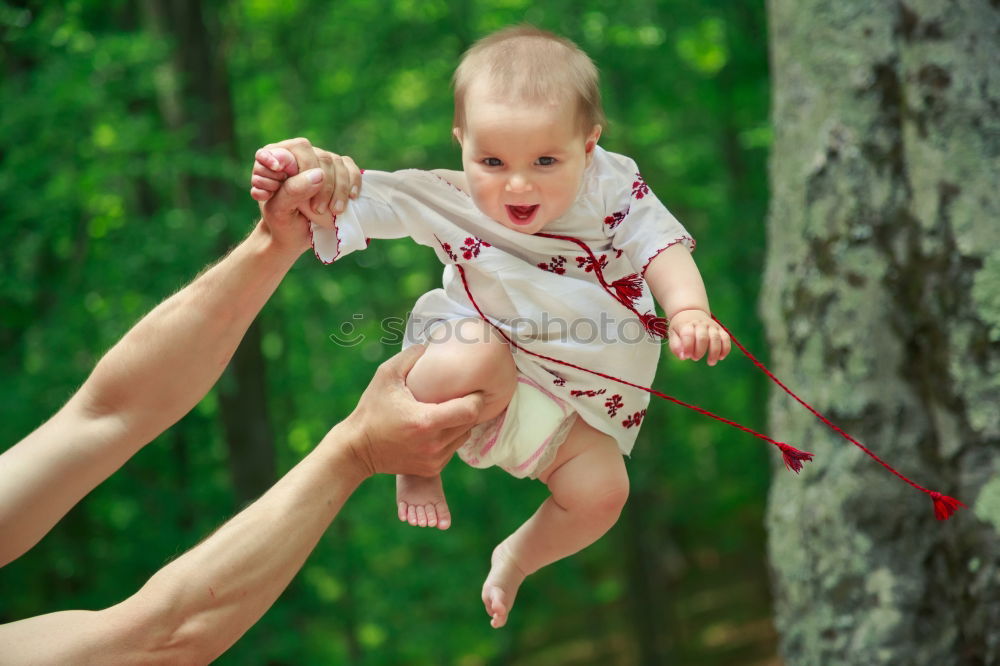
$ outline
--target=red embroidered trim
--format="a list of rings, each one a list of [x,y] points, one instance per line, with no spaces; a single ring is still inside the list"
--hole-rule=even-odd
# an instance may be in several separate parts
[[[662,252],[676,245],[685,241],[689,241],[693,250],[696,244],[693,238],[689,236],[682,236],[669,243],[669,244],[657,250],[647,261],[640,272],[640,275],[644,278],[645,274],[653,260]]]
[[[321,261],[324,265],[329,265],[335,262],[341,253],[339,248],[341,243],[339,236],[339,228],[336,223],[337,216],[333,216],[333,221],[336,241],[337,239],[337,246],[336,251],[333,257],[330,261],[326,261],[317,253],[315,245],[315,240],[312,226],[311,224],[309,230],[310,238],[310,244],[316,258]]]
[[[609,416],[615,417],[617,413],[624,405],[621,394],[614,394],[605,401],[604,405],[607,409]]]
[[[645,195],[649,194],[649,188],[641,174],[637,172],[635,175],[636,179],[632,185],[632,196],[637,199],[642,199]]]
[[[452,251],[451,244],[443,242],[440,238],[435,235],[435,238],[452,261],[457,262],[458,258],[456,254]]]

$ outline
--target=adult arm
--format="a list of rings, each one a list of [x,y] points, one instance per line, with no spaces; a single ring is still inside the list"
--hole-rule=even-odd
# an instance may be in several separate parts
[[[320,444],[263,496],[190,551],[156,573],[133,597],[102,611],[63,611],[0,626],[0,641],[5,663],[140,664],[208,663],[232,645],[265,612],[286,587],[349,496],[364,479],[376,472],[430,474],[440,471],[476,419],[483,400],[478,393],[437,405],[418,403],[405,387],[405,376],[424,348],[412,347],[382,365],[351,416],[328,433]]]
[[[0,457],[0,566],[14,560],[38,542],[66,512],[138,450],[189,411],[216,382],[256,315],[299,255],[309,247],[308,225],[296,209],[323,187],[324,171],[310,168],[288,179],[280,193],[262,206],[262,221],[230,254],[150,312],[103,357],[85,383],[54,416]]]

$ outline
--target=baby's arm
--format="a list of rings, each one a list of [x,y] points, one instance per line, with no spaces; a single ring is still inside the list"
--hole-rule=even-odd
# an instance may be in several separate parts
[[[334,217],[345,209],[348,199],[356,199],[361,186],[360,170],[350,157],[338,155],[312,146],[307,139],[298,138],[267,145],[257,151],[251,178],[250,196],[262,204],[270,199],[288,177],[312,168],[321,168],[324,173],[323,187],[306,205],[300,206],[299,211],[312,222],[325,227],[332,227]]]
[[[670,349],[678,358],[698,361],[707,354],[708,365],[713,366],[727,356],[731,348],[730,336],[711,317],[706,290],[699,271],[688,249],[681,243],[665,249],[651,261],[644,276],[670,324],[668,333]]]

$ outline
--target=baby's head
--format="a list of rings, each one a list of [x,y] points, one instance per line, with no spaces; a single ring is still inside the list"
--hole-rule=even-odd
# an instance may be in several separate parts
[[[454,135],[462,146],[463,165],[473,200],[480,210],[507,227],[530,235],[569,210],[578,195],[585,167],[589,164],[605,121],[601,105],[597,70],[587,55],[569,40],[532,27],[510,27],[481,39],[466,52],[454,75],[455,99]]]

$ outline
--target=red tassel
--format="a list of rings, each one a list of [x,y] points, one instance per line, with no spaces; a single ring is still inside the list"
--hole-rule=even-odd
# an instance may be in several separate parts
[[[664,317],[659,317],[652,313],[647,313],[640,316],[641,321],[648,333],[654,336],[662,338],[666,338],[669,326],[668,322]]]
[[[929,494],[933,501],[936,520],[947,520],[960,508],[968,506],[956,499],[942,494],[936,491],[929,492]]]
[[[623,303],[627,303],[629,307],[634,307],[636,301],[641,297],[642,293],[643,281],[638,274],[634,273],[614,281],[611,285],[618,297]]]
[[[784,443],[778,442],[776,443],[782,454],[784,463],[787,469],[796,473],[800,472],[803,467],[803,463],[811,461],[815,454],[801,451]]]

